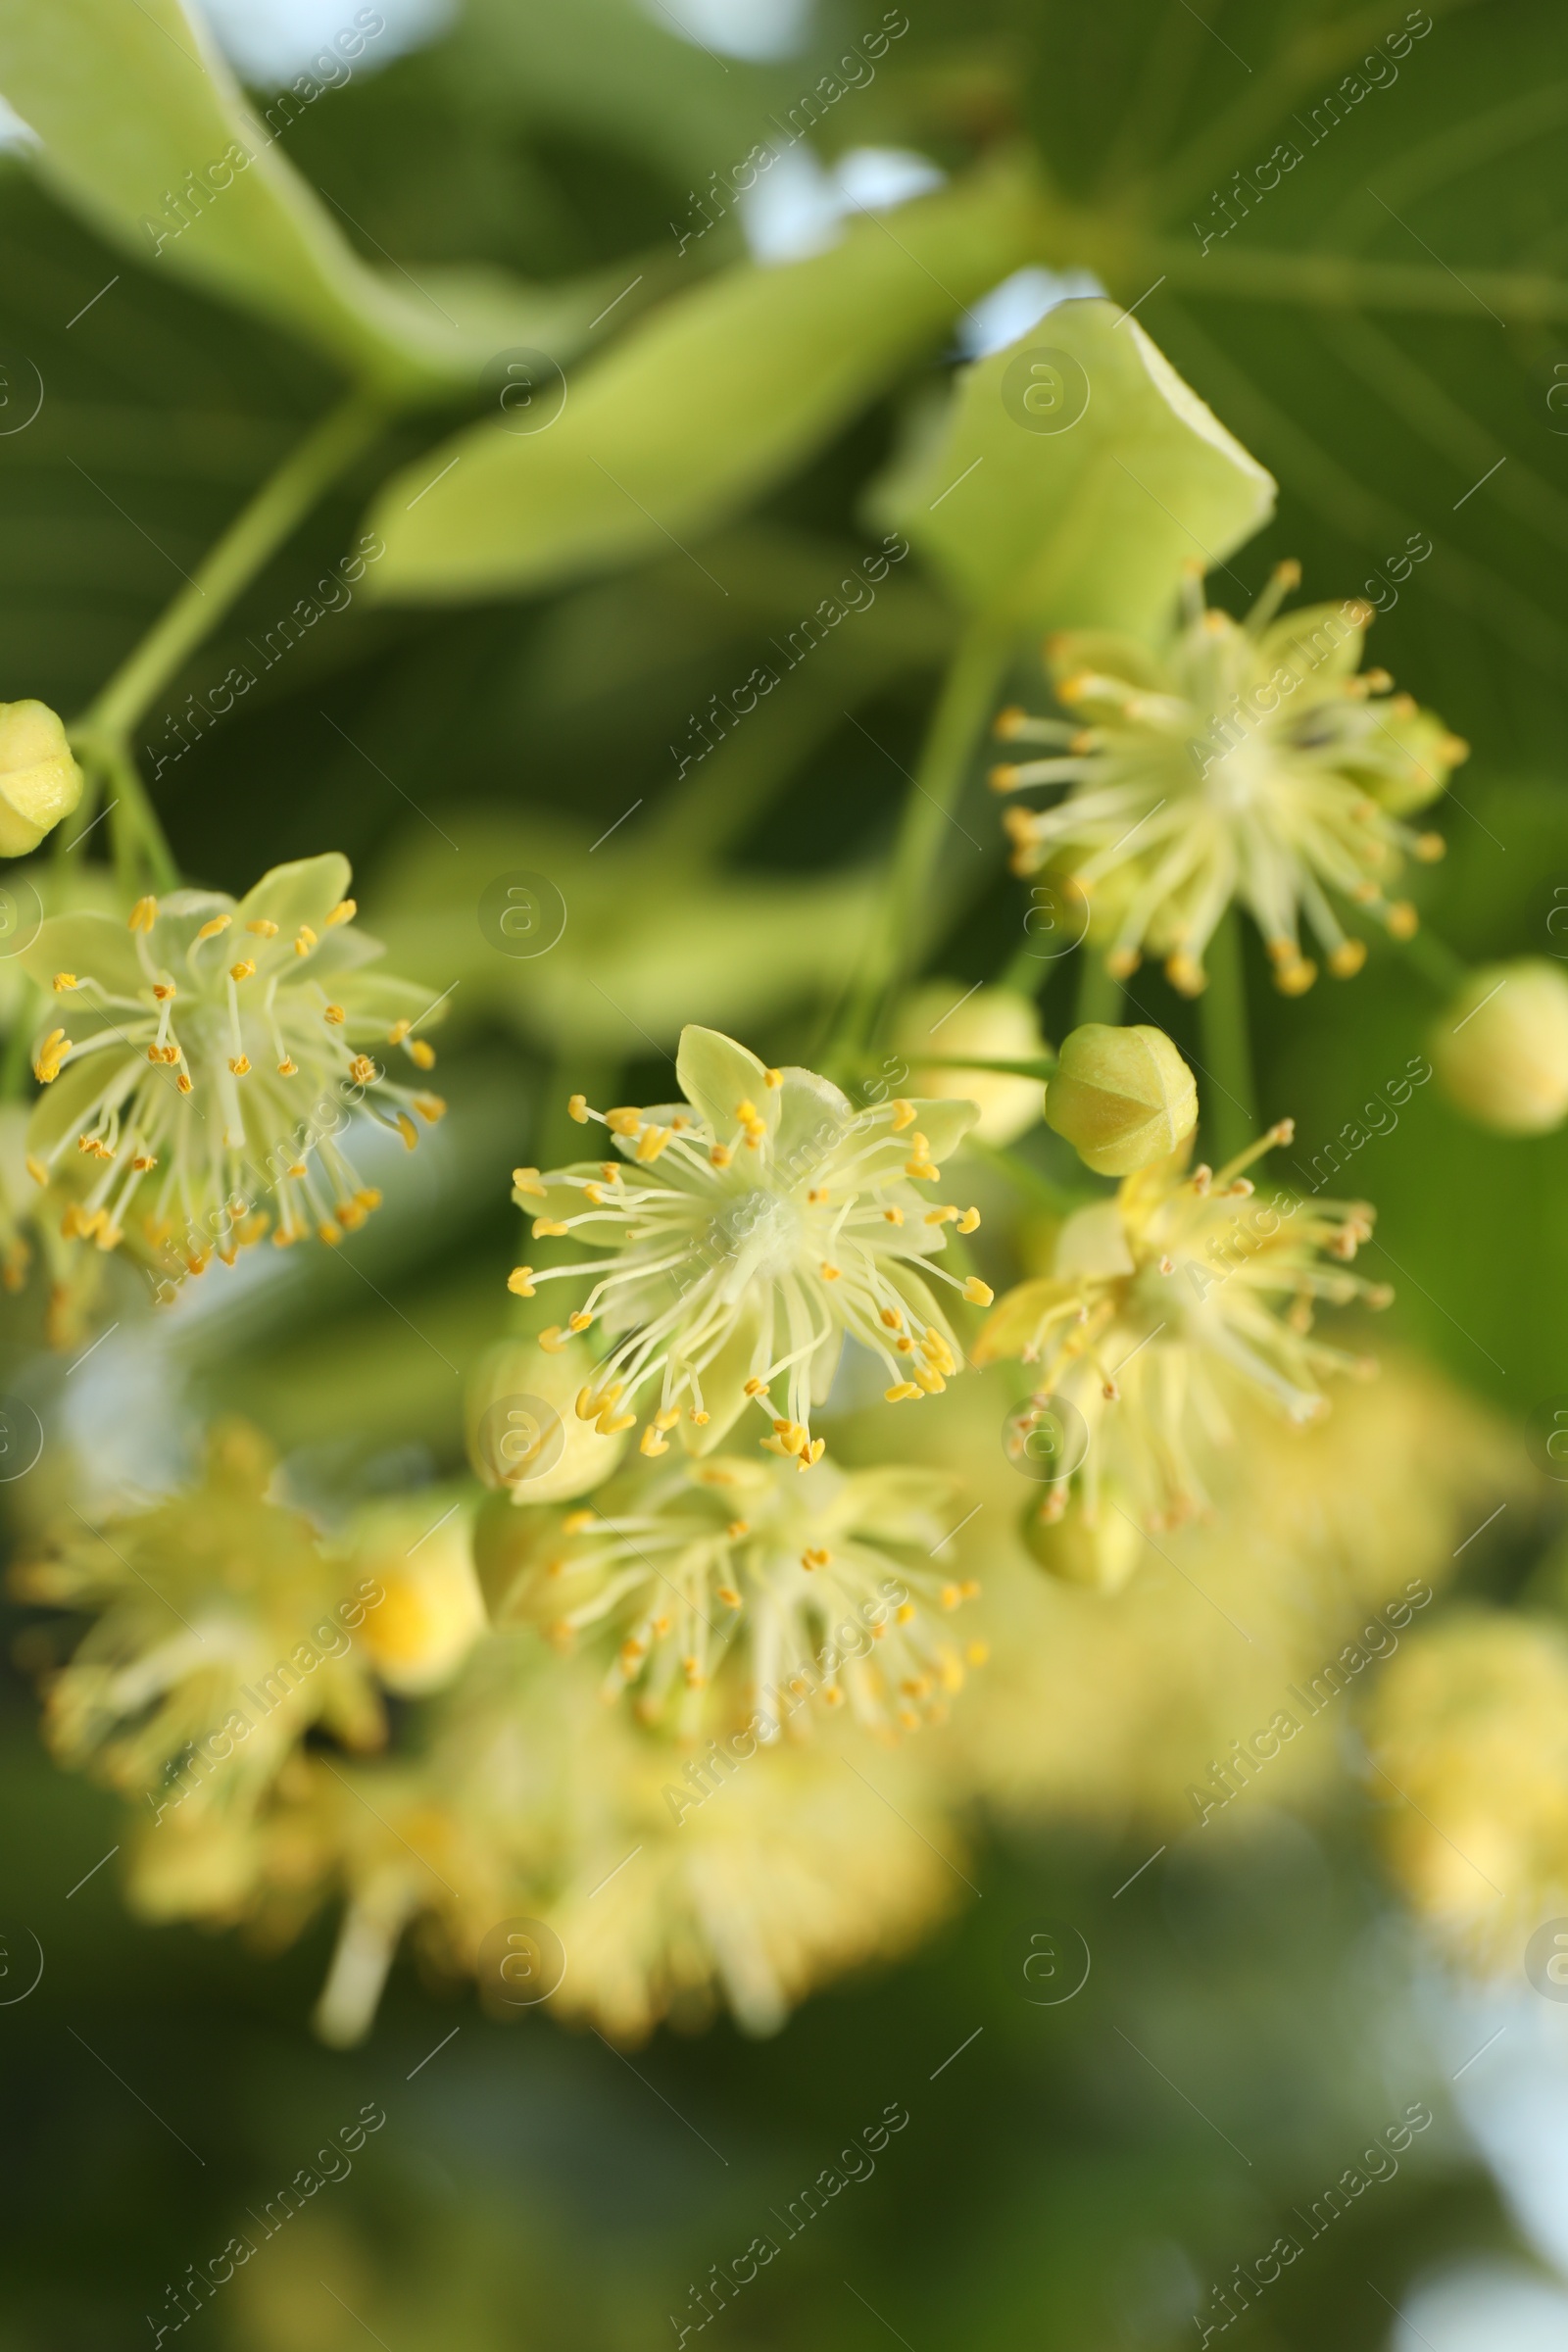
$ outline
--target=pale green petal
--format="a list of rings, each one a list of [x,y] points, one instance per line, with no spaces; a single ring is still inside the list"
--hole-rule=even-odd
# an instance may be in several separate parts
[[[91,976],[113,994],[134,996],[147,985],[132,936],[124,922],[99,912],[59,914],[46,919],[35,939],[16,957],[32,980],[48,990],[56,973],[67,970],[81,979]],[[60,1025],[70,1028],[69,1010],[80,1000],[66,997],[59,1017]]]
[[[677,1074],[684,1098],[711,1127],[718,1140],[729,1141],[737,1126],[737,1104],[748,1100],[772,1135],[779,1122],[779,1089],[767,1087],[765,1065],[745,1048],[717,1031],[689,1025],[682,1031],[677,1058]]]
[[[329,852],[312,858],[293,861],[272,868],[256,883],[236,909],[236,923],[241,928],[254,921],[269,920],[277,924],[280,933],[292,939],[303,924],[320,935],[332,910],[348,896],[352,868],[341,853]]]

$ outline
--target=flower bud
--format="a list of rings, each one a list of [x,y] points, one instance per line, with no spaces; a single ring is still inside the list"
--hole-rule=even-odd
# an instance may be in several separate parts
[[[1482,1125],[1509,1135],[1541,1134],[1560,1126],[1568,1113],[1568,977],[1559,965],[1543,958],[1529,958],[1477,969],[1432,1033],[1431,1056],[1447,1094],[1461,1110]]]
[[[1199,1106],[1194,1076],[1167,1036],[1152,1026],[1117,1027],[1090,1022],[1071,1032],[1062,1046],[1057,1071],[1048,1086],[1045,1115],[1048,1125],[1069,1142],[1090,1168],[1102,1175],[1122,1177],[1170,1155],[1194,1132]]]
[[[569,1340],[548,1348],[532,1339],[500,1342],[479,1358],[467,1385],[466,1411],[468,1456],[486,1486],[507,1492],[515,1503],[551,1503],[582,1494],[612,1475],[625,1447],[625,1431],[611,1435],[575,1410],[575,1401],[593,1376],[595,1356],[584,1342]]]
[[[25,700],[0,707],[0,856],[17,857],[31,851],[61,819],[76,808],[84,779],[70,750],[62,720],[40,701]]]
[[[488,1623],[471,1556],[468,1517],[436,1488],[365,1509],[349,1533],[353,1566],[359,1579],[373,1579],[383,1597],[368,1607],[355,1636],[387,1689],[405,1694],[424,1693],[448,1684]]]
[[[1042,1113],[1043,1095],[1040,1080],[980,1069],[938,1067],[920,1057],[932,1054],[950,1060],[972,1052],[982,1060],[1037,1060],[1047,1052],[1033,1004],[1008,989],[984,988],[965,996],[962,982],[936,980],[913,992],[901,1006],[892,1041],[894,1051],[908,1060],[907,1090],[918,1097],[960,1097],[978,1104],[980,1115],[973,1132],[981,1141],[1004,1147],[1037,1123]]]
[[[1062,1515],[1050,1497],[1027,1505],[1020,1526],[1021,1541],[1032,1558],[1054,1578],[1109,1595],[1121,1592],[1137,1568],[1145,1540],[1135,1519],[1105,1496],[1096,1513],[1078,1505]]]

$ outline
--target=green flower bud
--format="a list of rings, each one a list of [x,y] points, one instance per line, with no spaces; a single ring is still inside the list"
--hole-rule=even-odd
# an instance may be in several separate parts
[[[1092,1515],[1080,1507],[1063,1516],[1049,1498],[1027,1504],[1019,1527],[1023,1544],[1035,1562],[1056,1580],[1111,1595],[1121,1592],[1137,1569],[1145,1539],[1135,1518],[1106,1498],[1101,1510]]]
[[[0,856],[17,857],[29,853],[58,822],[76,808],[84,778],[70,750],[62,721],[53,710],[33,699],[0,706]]]
[[[1440,1077],[1453,1103],[1479,1124],[1508,1135],[1541,1134],[1559,1127],[1568,1115],[1568,977],[1557,963],[1542,958],[1525,958],[1475,970],[1432,1034],[1431,1054]]]
[[[486,1485],[503,1492],[516,1504],[557,1502],[584,1494],[607,1478],[617,1466],[625,1446],[624,1431],[607,1433],[576,1411],[576,1401],[593,1376],[594,1356],[587,1345],[552,1330],[541,1341],[517,1339],[497,1343],[480,1357],[468,1381],[466,1402],[467,1447],[474,1469]]]
[[[1118,1027],[1090,1022],[1073,1031],[1062,1045],[1057,1072],[1048,1085],[1045,1116],[1049,1126],[1070,1143],[1091,1170],[1119,1178],[1165,1158],[1190,1137],[1197,1123],[1198,1105],[1195,1078],[1167,1035],[1152,1026]]]

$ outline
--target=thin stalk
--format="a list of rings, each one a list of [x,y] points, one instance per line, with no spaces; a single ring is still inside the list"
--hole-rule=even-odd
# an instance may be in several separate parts
[[[957,648],[930,724],[896,840],[882,911],[859,976],[843,1008],[830,1052],[868,1046],[892,994],[909,974],[923,946],[931,917],[932,880],[967,776],[977,741],[987,722],[1012,652],[1012,632],[983,618],[970,624]]]
[[[1008,1074],[1048,1082],[1056,1072],[1057,1056],[1049,1054],[1041,1057],[1025,1059],[1003,1059],[972,1055],[945,1056],[919,1055],[920,1068],[949,1068]]]
[[[1123,986],[1106,968],[1102,956],[1086,947],[1082,955],[1075,1010],[1075,1026],[1093,1022],[1113,1026],[1120,1025],[1124,1014]]]
[[[1408,962],[1445,998],[1454,997],[1469,975],[1469,968],[1461,957],[1437,936],[1423,926],[1410,937],[1395,942]]]
[[[1198,1001],[1203,1061],[1200,1073],[1206,1082],[1203,1105],[1205,1148],[1219,1163],[1241,1152],[1258,1133],[1250,1044],[1240,912],[1233,902],[1221,919],[1203,955],[1208,983]]]
[[[73,737],[89,750],[100,740],[123,740],[199,644],[210,635],[260,569],[318,502],[322,493],[382,428],[383,411],[356,392],[318,422],[247,504],[198,566],[198,570],[101,691],[74,727]]]

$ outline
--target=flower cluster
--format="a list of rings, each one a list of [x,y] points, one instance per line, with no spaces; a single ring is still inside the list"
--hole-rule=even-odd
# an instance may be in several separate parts
[[[649,1475],[622,1499],[607,1494],[599,1507],[558,1515],[502,1513],[481,1550],[481,1566],[497,1623],[531,1622],[563,1648],[605,1628],[616,1638],[604,1688],[609,1698],[635,1688],[637,1715],[691,1740],[710,1712],[709,1694],[729,1660],[745,1662],[719,1684],[718,1711],[727,1722],[749,1713],[757,1741],[774,1743],[795,1700],[809,1695],[883,1732],[942,1719],[966,1663],[935,1622],[976,1594],[977,1586],[930,1564],[955,1523],[958,1483],[942,1472],[890,1468],[843,1474],[830,1464],[804,1490],[785,1463],[718,1455]]]
[[[1092,902],[1092,928],[1115,976],[1130,976],[1146,950],[1162,956],[1171,985],[1190,995],[1204,987],[1203,953],[1226,907],[1239,897],[1256,919],[1282,991],[1300,994],[1317,975],[1299,937],[1303,915],[1336,976],[1353,975],[1365,960],[1365,943],[1346,933],[1328,894],[1348,900],[1402,938],[1416,929],[1415,907],[1386,895],[1403,859],[1441,857],[1442,837],[1412,830],[1404,817],[1440,794],[1468,748],[1377,670],[1356,674],[1372,608],[1356,601],[1273,617],[1299,567],[1282,564],[1243,624],[1204,605],[1199,577],[1190,571],[1179,625],[1163,651],[1102,631],[1064,631],[1046,650],[1057,699],[1071,719],[1035,718],[1011,709],[997,723],[1004,740],[1054,747],[1050,756],[998,766],[991,779],[999,791],[1060,783],[1070,790],[1051,808],[1007,812],[1016,872],[1030,874],[1049,864]]]
[[[45,1737],[62,1763],[90,1770],[126,1794],[243,1816],[256,1807],[306,1728],[319,1724],[350,1748],[373,1748],[385,1738],[381,1705],[351,1640],[378,1589],[347,1560],[323,1547],[308,1520],[267,1497],[276,1460],[255,1430],[230,1422],[215,1430],[200,1484],[149,1508],[113,1514],[100,1529],[73,1514],[51,1550],[13,1569],[12,1588],[20,1598],[93,1613],[96,1620],[71,1659],[47,1684]]]
[[[1294,1132],[1287,1121],[1219,1170],[1188,1169],[1190,1146],[1125,1179],[1114,1198],[1075,1211],[1056,1235],[1052,1273],[1025,1282],[1002,1298],[975,1345],[976,1364],[1014,1356],[1037,1368],[1041,1413],[1064,1403],[1081,1417],[1087,1440],[1081,1457],[1049,1483],[1038,1517],[1047,1530],[1064,1520],[1073,1502],[1105,1583],[1121,1581],[1136,1551],[1136,1531],[1176,1525],[1209,1503],[1199,1462],[1200,1445],[1229,1438],[1225,1394],[1239,1385],[1262,1394],[1290,1422],[1308,1424],[1329,1410],[1322,1383],[1334,1374],[1369,1375],[1375,1366],[1313,1336],[1317,1302],[1382,1307],[1393,1294],[1348,1269],[1372,1228],[1373,1212],[1365,1203],[1304,1202],[1280,1194],[1264,1204],[1244,1170]]]
[[[242,901],[191,889],[138,901],[125,925],[93,911],[51,916],[22,957],[33,979],[57,998],[66,1026],[50,1026],[35,1047],[34,1073],[45,1089],[28,1127],[29,1167],[40,1185],[56,1177],[72,1192],[62,1230],[110,1251],[124,1239],[133,1207],[140,1210],[134,1240],[156,1260],[200,1273],[216,1250],[226,1262],[270,1229],[280,1246],[312,1233],[334,1245],[379,1203],[338,1140],[357,1112],[401,1135],[408,1149],[445,1107],[437,1096],[396,1083],[368,1047],[400,1047],[417,1071],[432,1066],[433,1051],[416,1031],[435,1009],[421,987],[368,969],[381,950],[354,928],[347,860],[328,855],[272,869]]]
[[[893,1403],[939,1393],[957,1367],[956,1340],[930,1289],[939,1280],[975,1303],[990,1304],[991,1292],[975,1275],[960,1279],[933,1262],[950,1238],[978,1226],[978,1211],[931,1201],[921,1191],[977,1116],[971,1102],[896,1100],[858,1112],[836,1085],[803,1068],[770,1069],[740,1045],[709,1029],[686,1028],[676,1063],[683,1103],[598,1112],[574,1095],[571,1116],[606,1127],[620,1157],[549,1171],[517,1170],[514,1199],[533,1215],[534,1239],[579,1236],[600,1243],[611,1254],[540,1270],[520,1265],[510,1278],[514,1294],[531,1298],[541,1282],[597,1277],[581,1308],[541,1338],[547,1349],[599,1322],[615,1342],[577,1399],[577,1413],[609,1433],[633,1426],[639,1395],[656,1388],[657,1407],[640,1440],[643,1454],[659,1456],[678,1423],[691,1451],[711,1451],[751,1400],[769,1420],[764,1446],[808,1468],[820,1459],[825,1442],[810,1435],[810,1409],[826,1400],[847,1334],[881,1359]]]

